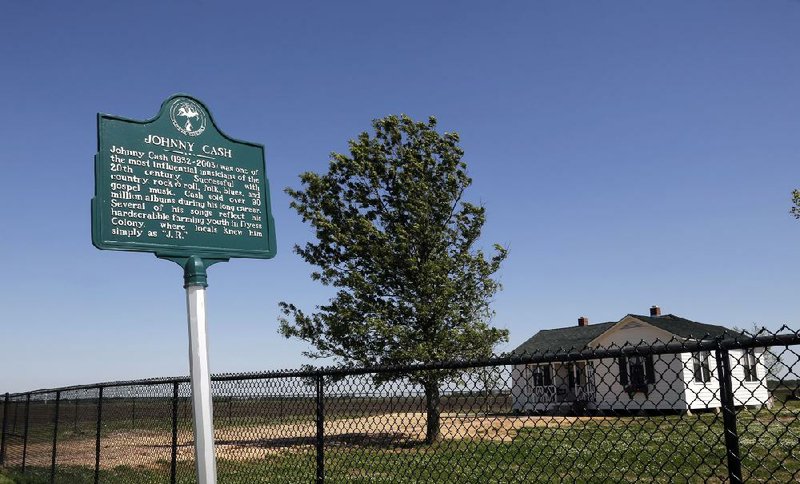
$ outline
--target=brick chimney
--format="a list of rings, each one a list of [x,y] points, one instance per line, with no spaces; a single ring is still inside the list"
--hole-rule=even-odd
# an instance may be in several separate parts
[[[583,316],[582,316],[578,318],[578,326],[580,327],[584,327],[588,325],[589,324],[589,320],[587,317]]]
[[[650,316],[652,317],[656,317],[661,316],[661,309],[659,306],[653,305],[655,306],[651,306],[650,311]]]

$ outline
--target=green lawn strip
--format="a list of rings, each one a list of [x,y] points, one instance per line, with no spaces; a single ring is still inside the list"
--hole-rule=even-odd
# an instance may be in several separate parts
[[[125,482],[123,483],[162,484],[169,479],[169,474],[164,472],[126,466],[120,466],[113,469],[101,471],[100,482],[108,483]],[[56,476],[55,482],[67,484],[92,484],[94,480],[94,472],[93,468],[73,466],[59,466]],[[14,483],[23,484],[44,484],[50,482],[50,470],[46,468],[37,468],[27,468],[25,474],[15,472],[7,473]]]
[[[619,418],[608,421],[580,421],[555,427],[533,427],[520,429],[513,441],[445,440],[430,446],[391,447],[387,445],[361,446],[331,443],[325,447],[326,480],[333,483],[450,482],[469,484],[492,483],[553,482],[565,480],[643,480],[659,482],[680,481],[727,481],[727,460],[721,416],[708,413],[694,416],[631,417]],[[793,407],[776,411],[741,412],[738,425],[745,478],[760,481],[796,481],[800,476],[800,462],[797,445],[800,428]],[[218,463],[219,481],[224,483],[291,482],[305,483],[313,480],[316,463],[313,446],[295,446],[278,453],[248,460],[220,459]],[[161,469],[121,467],[101,471],[101,482],[163,482],[169,471],[167,462],[161,462]],[[57,482],[91,482],[92,470],[59,466]],[[178,469],[178,483],[194,483],[194,468],[192,462],[180,462]],[[23,482],[48,482],[49,469],[30,468]],[[776,417],[783,415],[794,418],[786,422]]]

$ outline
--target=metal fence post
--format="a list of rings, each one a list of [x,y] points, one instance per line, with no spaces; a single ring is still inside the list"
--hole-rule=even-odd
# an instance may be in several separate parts
[[[95,460],[94,481],[95,484],[99,483],[100,460],[101,442],[102,414],[103,399],[104,387],[100,386],[99,391],[97,409],[96,434]]]
[[[23,440],[22,470],[23,475],[25,472],[26,463],[27,445],[28,437],[30,405],[31,394],[29,392],[26,396],[25,413]]]
[[[78,399],[76,395],[75,404],[74,420],[73,425],[73,430],[77,435],[78,429],[78,410],[79,410],[78,406],[79,402],[79,397]]]
[[[56,395],[54,417],[54,423],[53,440],[52,449],[51,464],[50,481],[51,483],[55,482],[55,478],[57,455],[57,449],[58,429],[61,391],[57,391]]]
[[[8,422],[8,409],[10,398],[9,393],[6,393],[4,398],[2,430],[0,432],[0,466],[4,465],[5,459],[5,455],[6,441]]]
[[[317,463],[316,470],[316,483],[320,484],[324,483],[324,398],[324,375],[318,374],[316,378],[316,459]]]
[[[176,480],[177,451],[178,409],[178,401],[179,383],[174,381],[173,386],[172,409],[172,431],[171,454],[171,466],[170,483],[175,484]]]
[[[733,396],[733,388],[729,354],[728,350],[716,350],[717,370],[720,389],[720,398],[722,407],[725,442],[726,446],[729,477],[731,484],[743,483],[742,477],[741,458],[736,418],[735,404]]]

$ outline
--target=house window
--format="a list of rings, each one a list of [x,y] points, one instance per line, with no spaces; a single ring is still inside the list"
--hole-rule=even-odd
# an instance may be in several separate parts
[[[744,381],[753,382],[758,381],[757,370],[757,361],[754,349],[748,349],[744,351],[743,359],[744,377]]]
[[[618,360],[620,375],[620,383],[630,391],[647,391],[647,384],[655,384],[655,374],[652,355],[642,356],[637,355],[629,357],[620,357]]]
[[[711,378],[709,362],[709,353],[706,351],[693,353],[692,354],[694,382],[703,383],[709,382]]]
[[[550,370],[550,365],[543,365],[541,366],[534,366],[532,369],[532,379],[533,385],[538,387],[547,386],[551,386],[552,382]]]

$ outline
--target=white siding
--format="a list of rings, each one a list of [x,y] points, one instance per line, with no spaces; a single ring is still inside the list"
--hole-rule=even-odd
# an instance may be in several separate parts
[[[620,381],[619,365],[616,359],[603,359],[595,363],[595,382],[598,398],[596,408],[620,410],[658,409],[662,410],[671,409],[682,410],[686,408],[685,396],[685,385],[683,377],[683,364],[678,354],[653,355],[655,384],[648,384],[648,394],[637,392],[630,394],[624,389]],[[636,345],[643,341],[645,345],[669,341],[673,335],[660,329],[630,318],[595,340],[592,346],[607,347],[612,345],[621,346],[628,344]]]
[[[722,407],[719,398],[719,382],[717,376],[717,366],[714,352],[709,352],[708,364],[710,372],[710,380],[707,382],[697,382],[694,378],[694,366],[692,353],[684,353],[680,355],[684,365],[683,376],[686,383],[686,391],[685,398],[688,403],[690,409],[701,409]]]
[[[749,382],[744,381],[744,350],[730,350],[731,369],[734,392],[734,401],[735,405],[748,405],[759,406],[763,405],[772,406],[772,401],[766,383],[766,368],[762,363],[764,349],[758,347],[755,352],[757,362],[756,369],[757,381]]]
[[[643,341],[645,345],[650,345],[657,341],[666,342],[672,339],[673,335],[670,333],[630,317],[626,317],[617,325],[607,331],[590,344],[595,347],[607,347],[611,345],[622,346],[627,344],[636,346]]]
[[[597,403],[595,408],[603,410],[657,410],[684,410],[686,406],[684,395],[685,384],[682,379],[682,363],[678,355],[654,355],[653,360],[655,379],[655,384],[648,384],[648,394],[637,392],[629,394],[620,382],[619,365],[617,359],[605,359],[595,362],[595,385],[597,389]]]
[[[748,382],[744,381],[743,350],[733,350],[729,351],[735,406],[749,405],[753,406],[772,405],[770,394],[766,385],[766,369],[761,360],[763,356],[763,349],[756,349],[756,357],[757,361],[756,372],[759,381]],[[692,409],[714,408],[721,407],[720,398],[717,364],[715,353],[711,351],[709,361],[709,366],[711,370],[711,381],[704,383],[694,382],[693,365],[690,354],[684,354],[687,370],[683,373],[687,383],[686,399]]]

